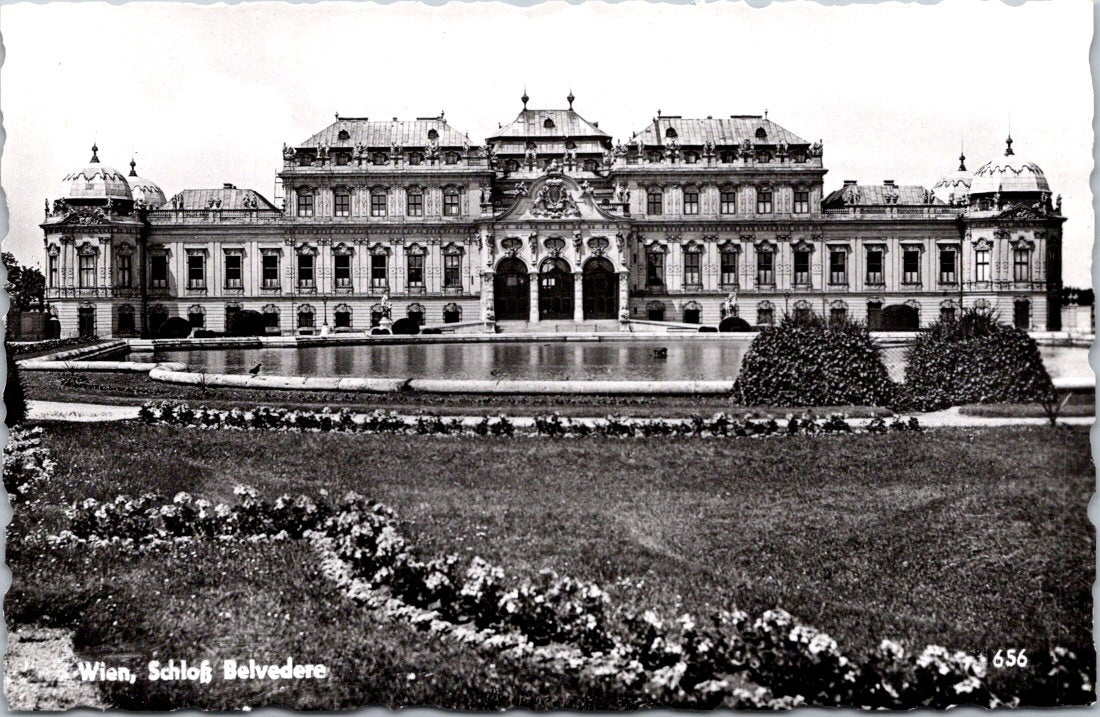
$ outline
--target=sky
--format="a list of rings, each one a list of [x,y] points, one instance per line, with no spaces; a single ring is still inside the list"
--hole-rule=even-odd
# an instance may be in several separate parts
[[[93,140],[104,163],[126,173],[133,155],[141,175],[159,183],[168,197],[184,188],[217,187],[228,181],[271,197],[284,143],[299,143],[331,122],[335,115],[409,119],[439,114],[478,143],[517,114],[526,87],[532,108],[563,108],[572,89],[577,112],[624,141],[660,112],[688,117],[762,114],[808,140],[824,140],[827,192],[848,179],[930,186],[957,166],[962,145],[971,170],[1002,154],[1010,127],[1017,154],[1040,165],[1065,204],[1065,283],[1090,285],[1093,221],[1091,192],[1093,95],[1089,64],[1093,5],[1085,0],[1024,4],[947,0],[935,5],[901,4],[826,6],[796,0],[758,8],[723,0],[684,5],[629,0],[615,4],[548,2],[523,9],[495,2],[302,4],[251,2],[232,6],[172,3],[0,5],[0,28],[6,56],[0,70],[0,106],[6,138],[0,158],[0,180],[10,213],[5,248],[30,265],[42,265],[43,200],[55,197],[61,176],[87,164]]]

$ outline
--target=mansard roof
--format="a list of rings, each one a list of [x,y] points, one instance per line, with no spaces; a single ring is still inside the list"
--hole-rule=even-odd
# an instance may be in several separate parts
[[[945,204],[941,200],[937,199],[930,190],[918,185],[897,185],[890,181],[877,185],[860,185],[848,180],[843,187],[832,192],[824,198],[823,205],[828,207],[870,205],[877,206],[890,204],[901,205],[916,205]]]
[[[609,135],[571,109],[523,109],[515,119],[487,139],[556,138],[571,138],[590,137],[610,139]],[[547,120],[551,121],[552,126],[547,126]]]
[[[647,145],[662,145],[672,138],[667,136],[670,127],[675,133],[675,138],[681,146],[704,145],[708,140],[716,146],[740,144],[746,138],[757,144],[777,144],[782,141],[790,145],[809,144],[807,141],[774,122],[757,115],[736,115],[728,118],[685,119],[678,116],[659,116],[653,119],[649,125],[635,134],[632,139]],[[757,132],[762,129],[765,135],[761,138]]]
[[[388,149],[395,143],[405,147],[423,147],[428,145],[430,132],[435,131],[438,136],[436,140],[441,147],[459,147],[469,142],[468,137],[450,126],[442,117],[407,120],[372,121],[367,118],[350,118],[337,116],[337,120],[297,146],[302,148],[335,147],[352,147],[362,145],[367,147]],[[346,138],[341,139],[341,132],[346,132]]]
[[[241,210],[252,209],[280,211],[277,207],[256,191],[249,189],[241,189],[231,186],[215,189],[185,189],[175,195],[163,208],[168,209],[204,209],[217,208],[223,210]]]

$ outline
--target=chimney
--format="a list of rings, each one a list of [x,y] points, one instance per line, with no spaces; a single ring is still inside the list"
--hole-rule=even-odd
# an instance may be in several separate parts
[[[223,189],[237,189],[237,188],[234,184],[230,183],[224,183],[223,185]]]
[[[883,180],[883,184],[886,188],[887,187],[893,188],[895,185],[895,181],[891,179],[885,179],[887,180]]]
[[[855,186],[858,184],[858,180],[844,180],[843,184],[845,188],[846,187]]]

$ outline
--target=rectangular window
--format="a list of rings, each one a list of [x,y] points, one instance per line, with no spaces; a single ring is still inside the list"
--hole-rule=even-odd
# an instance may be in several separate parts
[[[939,251],[939,283],[944,284],[953,284],[957,282],[956,264],[957,258],[957,251],[953,248],[941,248]]]
[[[346,217],[350,216],[350,193],[346,191],[336,191],[334,194],[334,216],[339,217]]]
[[[264,253],[262,256],[262,284],[264,289],[272,289],[280,287],[279,267],[279,256],[275,253]]]
[[[845,285],[848,283],[847,270],[847,252],[843,251],[830,251],[830,269],[829,280],[831,285]]]
[[[646,286],[652,288],[663,288],[665,284],[664,279],[664,254],[660,252],[647,252],[646,259]]]
[[[1015,249],[1013,252],[1013,279],[1017,282],[1026,282],[1031,280],[1030,254],[1030,250],[1026,249]]]
[[[793,278],[794,285],[808,285],[811,283],[810,278],[810,252],[803,250],[796,250],[794,253]]]
[[[314,214],[314,197],[312,193],[299,193],[297,196],[297,216],[302,217],[312,217]]]
[[[201,311],[190,311],[187,317],[192,328],[204,328],[205,324],[205,313]]]
[[[385,254],[372,254],[370,261],[371,283],[372,289],[385,289],[388,287],[387,274],[387,262],[388,256]]]
[[[869,302],[867,306],[867,326],[868,330],[873,331],[881,330],[882,322],[882,304],[878,302]]]
[[[202,289],[206,287],[205,278],[205,256],[201,254],[191,254],[187,255],[188,289]]]
[[[351,271],[351,256],[346,254],[334,256],[334,274],[336,287],[341,288],[348,288],[352,286]]]
[[[462,287],[461,274],[461,254],[446,254],[444,257],[444,281],[443,285],[445,289],[459,289]]]
[[[774,308],[769,307],[758,308],[757,315],[757,325],[764,326],[774,325]]]
[[[298,318],[298,329],[310,329],[314,328],[315,323],[314,319],[315,315],[312,311],[300,311],[297,316]]]
[[[49,266],[48,270],[49,276],[49,287],[56,287],[59,285],[58,278],[58,257],[51,255],[49,258]]]
[[[732,189],[722,189],[720,196],[720,214],[736,214],[736,190]]]
[[[809,213],[809,190],[794,190],[794,196],[793,211],[797,214]]]
[[[884,253],[882,249],[868,249],[866,255],[866,283],[869,285],[882,285],[885,283],[884,278],[884,268],[883,261]]]
[[[903,253],[903,284],[919,284],[921,280],[920,275],[920,254],[919,250],[913,249],[906,249]]]
[[[447,191],[444,195],[444,216],[452,217],[459,216],[459,202],[460,198],[457,191]]]
[[[663,193],[659,191],[647,191],[646,197],[647,201],[647,215],[663,215]]]
[[[239,254],[225,254],[225,288],[240,288],[243,286],[242,277],[242,256]]]
[[[165,254],[152,254],[150,257],[150,280],[152,288],[163,288],[167,287],[168,280],[167,257]]]
[[[738,278],[737,274],[738,266],[737,260],[738,256],[736,252],[728,251],[720,253],[720,282],[723,287],[736,286],[738,282]]]
[[[410,191],[407,195],[407,212],[408,216],[418,217],[423,216],[424,212],[423,195],[420,191]]]
[[[304,289],[310,289],[315,287],[314,266],[314,256],[310,254],[300,254],[298,257],[298,287]]]
[[[769,251],[767,252],[757,252],[756,256],[757,264],[757,285],[771,286],[775,286],[774,261],[774,253]]]
[[[94,254],[79,255],[79,288],[91,288],[95,286],[95,258]]]
[[[702,285],[701,272],[701,252],[685,252],[683,256],[684,264],[684,269],[683,280],[685,287],[699,287]]]
[[[370,215],[373,217],[382,217],[386,216],[387,210],[387,199],[386,194],[379,192],[373,192],[370,197]]]
[[[975,281],[980,282],[986,282],[990,281],[990,250],[979,250],[975,252]]]
[[[773,195],[771,189],[759,189],[757,192],[757,214],[768,214],[772,213],[773,199]]]
[[[693,188],[691,189],[685,189],[683,193],[684,207],[684,215],[697,215],[699,212],[699,195],[697,190]]]
[[[117,259],[118,263],[118,270],[117,285],[122,288],[130,288],[132,285],[132,256],[128,255],[119,255]],[[56,257],[51,257],[51,260],[56,259]]]
[[[411,254],[407,256],[407,277],[408,283],[411,288],[423,288],[424,284],[424,256],[421,254]]]

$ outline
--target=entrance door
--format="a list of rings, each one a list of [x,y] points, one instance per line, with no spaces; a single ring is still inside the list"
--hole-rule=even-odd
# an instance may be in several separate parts
[[[500,320],[520,320],[525,321],[529,320],[530,300],[529,280],[527,267],[521,259],[509,258],[501,261],[497,270],[494,281],[494,299],[495,319]]]
[[[915,307],[903,304],[886,306],[882,311],[882,331],[918,331],[920,322],[919,313]]]
[[[583,285],[584,319],[589,320],[615,319],[618,315],[618,278],[610,261],[600,256],[589,260],[584,266]]]
[[[539,279],[539,315],[541,320],[566,319],[573,319],[574,301],[574,280],[568,264],[563,259],[549,259],[542,264]]]
[[[95,336],[96,331],[95,324],[95,307],[80,307],[78,310],[78,330],[80,338],[89,338]]]

